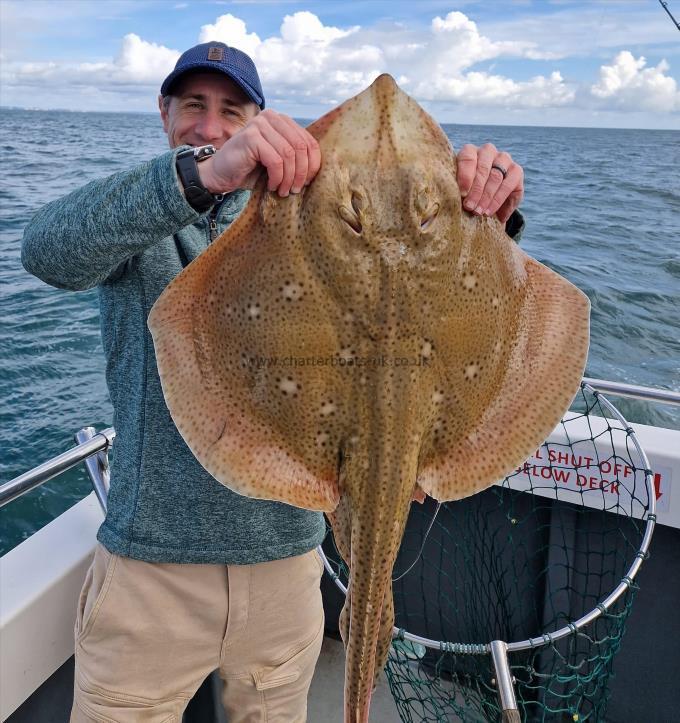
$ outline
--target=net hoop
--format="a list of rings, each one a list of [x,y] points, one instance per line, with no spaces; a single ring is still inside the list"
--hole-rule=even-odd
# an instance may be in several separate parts
[[[528,639],[507,644],[507,653],[539,648],[549,645],[576,632],[589,625],[609,610],[620,597],[631,587],[648,552],[656,522],[656,496],[653,475],[648,458],[638,440],[632,427],[621,413],[604,395],[585,382],[581,382],[581,389],[589,393],[608,410],[621,425],[634,446],[641,462],[641,468],[644,472],[649,505],[646,514],[646,525],[641,544],[632,563],[618,585],[588,613],[556,630]],[[393,627],[393,639],[406,640],[433,650],[470,655],[488,655],[491,651],[491,641],[487,643],[456,643],[434,640],[410,633],[402,628]],[[341,592],[345,595],[348,590],[332,567],[320,544],[317,548],[327,572]]]

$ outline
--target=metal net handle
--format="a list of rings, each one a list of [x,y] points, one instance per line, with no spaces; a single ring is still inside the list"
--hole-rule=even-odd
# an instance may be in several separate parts
[[[642,462],[645,475],[645,481],[649,502],[649,510],[642,542],[632,564],[615,589],[589,612],[574,622],[569,623],[558,630],[518,642],[507,643],[507,652],[515,652],[550,645],[560,639],[572,634],[590,624],[606,612],[631,586],[643,562],[647,557],[656,521],[656,498],[652,472],[649,461],[637,438],[633,429],[625,418],[607,398],[588,384],[582,383],[582,388],[592,394],[622,425],[624,430],[633,443]],[[489,654],[491,650],[491,643],[455,643],[434,640],[410,633],[404,629],[394,626],[393,637],[409,641],[432,649],[460,654]],[[347,589],[331,566],[320,544],[317,549],[322,559],[326,570],[342,593],[346,595]]]

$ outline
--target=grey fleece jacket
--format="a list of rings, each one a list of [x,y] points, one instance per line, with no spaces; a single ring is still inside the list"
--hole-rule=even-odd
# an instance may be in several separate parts
[[[22,247],[22,262],[28,271],[54,287],[81,291],[98,285],[102,339],[106,358],[106,377],[113,408],[116,431],[107,514],[97,537],[108,550],[124,556],[159,562],[245,564],[277,559],[304,553],[321,542],[325,533],[323,514],[299,509],[282,503],[251,499],[234,493],[216,481],[195,459],[173,424],[162,394],[147,317],[153,303],[171,280],[208,246],[210,239],[208,215],[199,216],[185,200],[175,173],[175,157],[184,145],[135,168],[92,183],[42,208],[26,227]],[[215,220],[220,233],[233,221],[248,200],[248,191],[236,191],[225,198]]]

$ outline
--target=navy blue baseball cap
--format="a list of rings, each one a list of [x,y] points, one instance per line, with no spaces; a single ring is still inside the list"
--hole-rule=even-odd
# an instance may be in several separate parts
[[[248,55],[237,49],[220,42],[215,41],[200,44],[193,47],[183,53],[178,60],[174,70],[170,73],[161,86],[161,95],[165,96],[169,94],[174,83],[187,72],[204,70],[222,73],[231,79],[244,91],[246,95],[263,110],[265,106],[265,101],[259,77],[254,63]]]

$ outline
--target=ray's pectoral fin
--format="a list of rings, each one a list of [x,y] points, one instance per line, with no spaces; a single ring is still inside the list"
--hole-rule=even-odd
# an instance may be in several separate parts
[[[279,339],[269,323],[259,317],[266,303],[251,296],[256,286],[264,297],[271,287],[270,259],[280,253],[270,229],[263,224],[256,203],[248,206],[230,229],[197,258],[164,290],[149,315],[148,325],[153,337],[159,372],[166,404],[181,435],[202,466],[219,481],[241,495],[284,502],[298,507],[328,512],[336,507],[338,499],[337,470],[333,453],[305,460],[296,447],[296,430],[281,422],[280,400],[273,395],[269,386],[275,375],[258,363],[279,350],[268,347]],[[255,354],[254,360],[244,353],[246,349]],[[263,192],[262,185],[254,194]]]
[[[419,470],[418,485],[428,494],[441,501],[463,498],[491,486],[521,464],[551,433],[571,404],[583,374],[589,346],[589,300],[576,286],[516,248],[513,252],[526,273],[525,292],[517,308],[518,321],[512,338],[504,340],[509,351],[495,380],[490,380],[485,393],[482,382],[467,380],[462,383],[467,393],[458,394],[458,403],[447,420],[451,427],[462,418],[468,420],[462,432],[448,437],[444,434],[423,459]],[[444,360],[447,369],[457,366]],[[472,388],[475,383],[479,384],[476,391]]]
[[[422,504],[425,502],[427,495],[425,491],[416,483],[413,494],[412,500]]]

